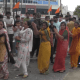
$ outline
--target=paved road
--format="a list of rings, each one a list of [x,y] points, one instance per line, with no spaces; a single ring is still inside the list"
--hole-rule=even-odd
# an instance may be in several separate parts
[[[53,65],[51,63],[49,69],[49,74],[47,75],[43,75],[39,74],[39,71],[37,67],[37,60],[35,59],[31,59],[31,61],[29,67],[28,66],[29,77],[24,79],[21,77],[16,77],[16,75],[21,73],[22,72],[20,67],[19,71],[15,71],[14,68],[15,67],[11,64],[9,64],[9,68],[10,74],[9,80],[63,80],[68,74],[68,73],[72,71],[72,70],[69,69],[70,65],[70,60],[69,56],[67,56],[66,61],[66,72],[62,73],[54,73],[52,70]],[[68,78],[67,80],[69,80]],[[66,80],[66,79],[65,78],[65,80]]]

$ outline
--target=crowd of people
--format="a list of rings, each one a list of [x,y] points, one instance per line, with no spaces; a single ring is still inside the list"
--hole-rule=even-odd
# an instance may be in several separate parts
[[[61,73],[65,72],[65,61],[67,54],[67,52],[69,53],[68,55],[70,55],[71,69],[76,69],[78,66],[80,59],[79,60],[80,50],[80,26],[80,18],[77,22],[76,17],[72,17],[68,12],[64,19],[62,14],[60,15],[52,16],[54,17],[50,19],[49,15],[48,17],[47,15],[43,21],[41,18],[41,14],[39,13],[33,13],[33,17],[34,18],[30,19],[30,15],[27,11],[26,16],[26,18],[22,19],[21,18],[19,15],[16,15],[15,19],[11,18],[11,14],[10,12],[6,12],[6,17],[5,17],[2,15],[0,15],[0,79],[2,78],[7,79],[9,78],[8,63],[10,63],[14,64],[14,67],[20,68],[21,65],[24,73],[18,75],[21,76],[24,78],[28,77],[29,74],[28,73],[27,69],[30,62],[30,58],[34,58],[33,57],[36,52],[36,57],[39,57],[37,58],[38,64],[38,68],[40,72],[40,74],[44,74],[45,75],[49,73],[49,67],[50,61],[53,65],[53,69],[51,69],[55,72],[59,72]],[[13,44],[14,44],[14,47],[17,58],[17,59],[15,62],[13,55]],[[57,56],[53,57],[54,53]],[[15,43],[12,41],[15,40]],[[68,48],[69,46],[69,50],[68,52]]]

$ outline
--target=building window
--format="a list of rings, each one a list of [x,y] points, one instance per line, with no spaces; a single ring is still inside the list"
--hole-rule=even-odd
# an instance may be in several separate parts
[[[23,0],[23,3],[25,3],[25,0]]]
[[[28,3],[28,0],[23,0],[23,3]]]
[[[7,0],[7,2],[10,2],[10,0]],[[22,0],[17,0],[17,1],[18,2],[18,1],[22,2],[20,1]],[[16,0],[13,1],[15,1],[16,3],[16,1]]]
[[[28,3],[33,3],[33,0],[28,0]]]
[[[23,3],[26,3],[26,0],[23,0]]]
[[[47,14],[48,9],[36,9],[36,12],[40,12],[42,15],[47,15],[48,13]],[[55,14],[56,9],[51,9],[53,10],[49,13],[52,15],[56,15]]]
[[[53,10],[49,13],[52,15],[55,15],[56,9],[52,9]]]
[[[35,13],[34,12],[34,8],[28,8],[28,12],[31,14]]]
[[[33,3],[34,0],[23,0],[23,3]]]
[[[48,9],[37,9],[37,12],[41,12],[39,13],[46,15],[49,13],[47,13]]]
[[[20,1],[21,3],[21,0],[17,0],[17,2]]]
[[[10,2],[10,0],[7,0],[7,2]]]
[[[0,0],[0,2],[3,2],[3,0]]]

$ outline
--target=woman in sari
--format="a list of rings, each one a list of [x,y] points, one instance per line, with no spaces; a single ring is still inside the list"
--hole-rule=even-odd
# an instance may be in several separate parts
[[[67,27],[66,29],[66,24],[67,23],[63,22],[61,24],[61,29],[58,34],[58,32],[55,27],[54,29],[57,39],[58,43],[57,41],[57,47],[56,52],[57,50],[55,60],[53,67],[54,72],[60,71],[58,72],[64,72],[65,70],[65,60],[67,53],[68,46],[69,34]]]
[[[7,64],[8,60],[8,56],[7,51],[8,53],[12,50],[10,48],[8,35],[6,30],[3,28],[4,22],[0,20],[0,80],[1,78],[8,79],[9,75],[8,66]]]
[[[75,22],[74,25],[75,26],[72,31],[71,35],[73,39],[72,40],[71,46],[69,51],[70,55],[71,68],[74,69],[76,69],[78,66],[78,60],[80,53],[80,30],[79,26],[78,28],[79,24],[78,22]]]
[[[28,77],[28,73],[27,69],[30,61],[30,52],[32,51],[33,37],[33,31],[29,28],[30,26],[28,21],[27,20],[24,24],[24,26],[20,32],[19,37],[15,38],[20,41],[19,42],[18,55],[17,60],[15,66],[18,68],[20,68],[21,65],[23,69],[23,73],[18,76],[23,76],[23,78],[27,78]]]
[[[40,39],[41,41],[39,49],[38,62],[38,68],[41,74],[48,74],[49,62],[50,62],[51,50],[50,37],[50,30],[48,26],[47,22],[43,22],[42,27],[43,28],[39,31],[37,30],[36,25],[37,24],[33,23],[32,24],[34,31],[35,36],[36,35],[40,35]]]

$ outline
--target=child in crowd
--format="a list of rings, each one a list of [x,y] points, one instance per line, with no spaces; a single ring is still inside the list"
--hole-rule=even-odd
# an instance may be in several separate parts
[[[19,35],[19,33],[22,28],[20,25],[20,21],[15,21],[15,23],[13,27],[14,35],[15,43],[15,47],[18,48],[18,45],[20,41],[16,40],[16,39]],[[17,53],[17,52],[16,51],[16,53]]]

